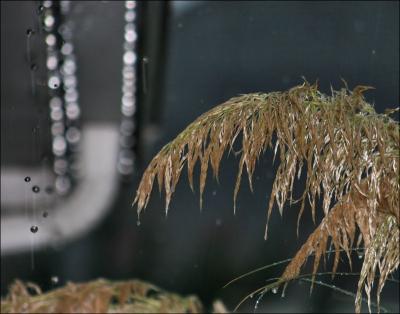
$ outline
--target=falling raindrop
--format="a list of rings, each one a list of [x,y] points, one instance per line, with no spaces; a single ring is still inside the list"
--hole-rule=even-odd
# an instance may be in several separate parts
[[[38,226],[34,225],[32,226],[31,226],[30,230],[32,233],[36,233],[38,230]]]
[[[282,291],[281,298],[285,298],[285,289]]]
[[[44,7],[43,5],[39,5],[38,8],[37,12],[38,14],[39,15],[43,13]]]
[[[272,290],[273,294],[277,294],[278,290],[278,288],[273,288]]]
[[[37,64],[34,63],[30,65],[32,66],[30,67],[32,71],[37,71],[38,67]]]
[[[52,194],[54,192],[54,188],[52,186],[48,186],[45,188],[45,192],[48,194]]]
[[[137,220],[137,226],[140,226],[141,224],[140,220]]]
[[[25,182],[30,182],[31,180],[32,179],[28,176],[27,175],[24,179]]]
[[[217,193],[216,190],[213,190],[212,195],[215,196],[216,196]]]
[[[52,276],[51,279],[52,284],[57,284],[59,282],[59,278],[56,276]]]
[[[29,37],[34,34],[34,31],[30,28],[29,27],[26,31],[26,35]]]
[[[35,193],[39,193],[40,191],[40,190],[39,186],[36,185],[32,187],[32,191]]]

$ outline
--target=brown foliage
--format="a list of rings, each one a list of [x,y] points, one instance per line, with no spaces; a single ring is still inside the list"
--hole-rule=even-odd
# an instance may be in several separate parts
[[[25,284],[18,280],[11,286],[9,294],[5,299],[1,301],[1,313],[185,313],[199,313],[203,312],[203,308],[199,300],[195,296],[183,297],[176,294],[166,292],[150,284],[136,280],[120,282],[112,282],[101,279],[92,282],[76,284],[68,283],[65,287],[54,290],[47,293],[42,293],[39,287],[31,283]],[[29,289],[34,290],[36,295],[30,293]]]
[[[160,191],[164,189],[166,197],[166,214],[183,166],[187,165],[189,184],[193,190],[193,170],[196,162],[200,162],[200,175],[199,184],[201,205],[209,164],[217,178],[221,160],[225,150],[231,150],[236,139],[242,133],[242,139],[238,172],[233,196],[234,210],[244,166],[247,172],[249,183],[252,189],[252,178],[258,158],[267,148],[271,148],[280,161],[267,210],[266,239],[268,230],[268,221],[275,203],[281,215],[286,202],[300,202],[298,226],[307,201],[310,205],[314,220],[317,200],[322,198],[322,207],[325,217],[287,267],[279,282],[283,283],[296,278],[310,254],[315,254],[313,272],[317,271],[320,260],[327,250],[329,239],[335,249],[345,251],[351,264],[350,254],[357,232],[367,248],[358,290],[356,311],[360,312],[359,301],[363,283],[370,301],[370,291],[377,264],[381,275],[378,290],[379,294],[388,275],[399,266],[399,241],[392,241],[393,236],[399,233],[399,157],[400,147],[399,124],[388,116],[395,110],[382,114],[377,114],[371,105],[364,100],[362,93],[372,87],[358,85],[352,92],[345,88],[332,92],[331,96],[320,93],[316,85],[305,83],[286,92],[260,93],[248,94],[233,98],[200,116],[172,141],[163,147],[150,163],[144,173],[135,197],[139,214],[148,204],[154,181],[156,177]],[[295,177],[299,178],[304,168],[307,178],[302,197],[298,200],[291,199]],[[338,265],[339,254],[337,250],[334,261],[334,273]],[[273,143],[274,134],[277,140]],[[388,228],[388,218],[391,222]]]

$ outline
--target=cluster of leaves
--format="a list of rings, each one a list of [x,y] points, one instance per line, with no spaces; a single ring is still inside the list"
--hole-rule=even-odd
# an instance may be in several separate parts
[[[203,307],[199,300],[194,296],[184,297],[164,291],[153,285],[143,282],[135,280],[119,282],[112,282],[101,279],[91,282],[78,284],[68,283],[65,287],[53,290],[47,293],[42,293],[39,287],[32,283],[25,284],[18,280],[11,286],[9,294],[5,299],[1,301],[1,313],[199,313],[203,312]]]
[[[399,161],[400,145],[399,124],[390,117],[389,113],[379,114],[364,99],[363,92],[372,88],[367,86],[358,86],[351,92],[347,86],[329,96],[319,92],[317,85],[306,82],[285,92],[259,93],[248,94],[233,98],[203,114],[192,123],[171,142],[164,146],[145,170],[134,200],[139,215],[149,202],[154,180],[158,182],[160,192],[165,190],[167,214],[171,198],[186,163],[189,183],[193,191],[193,173],[196,162],[200,162],[200,207],[209,165],[217,179],[221,160],[227,150],[231,151],[236,140],[241,137],[241,146],[239,166],[233,197],[234,209],[244,167],[247,172],[249,183],[252,190],[252,178],[258,158],[270,147],[274,152],[274,161],[277,155],[280,161],[275,178],[267,211],[266,238],[269,218],[276,202],[281,215],[287,201],[300,204],[297,229],[306,204],[309,203],[314,221],[317,202],[321,199],[324,218],[297,253],[285,270],[277,284],[285,284],[299,276],[301,268],[309,256],[314,255],[313,274],[317,272],[321,258],[332,245],[335,249],[333,275],[338,265],[340,251],[345,251],[351,266],[351,248],[363,244],[366,249],[356,300],[356,312],[360,311],[360,301],[363,285],[369,300],[377,266],[380,273],[378,285],[378,297],[387,278],[399,265]],[[302,196],[296,200],[292,197],[294,180],[299,177],[304,169],[307,177]]]

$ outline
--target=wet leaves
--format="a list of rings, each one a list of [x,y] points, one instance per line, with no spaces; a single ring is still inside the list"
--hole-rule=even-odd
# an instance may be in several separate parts
[[[193,190],[193,171],[196,163],[200,162],[200,207],[209,164],[217,178],[220,163],[225,150],[230,150],[241,133],[241,145],[239,165],[233,196],[234,211],[244,167],[251,187],[257,160],[267,148],[273,149],[275,159],[279,159],[279,166],[274,180],[267,212],[266,239],[268,220],[276,203],[281,215],[288,200],[292,202],[291,197],[294,181],[303,167],[307,176],[303,194],[299,201],[300,205],[298,224],[307,202],[310,206],[314,222],[316,215],[316,205],[321,198],[325,217],[285,270],[281,280],[288,281],[299,275],[300,269],[310,255],[315,253],[314,274],[318,269],[320,258],[328,249],[329,240],[336,249],[344,249],[351,263],[350,251],[358,231],[367,251],[382,223],[388,217],[393,217],[398,232],[399,224],[399,155],[400,149],[399,124],[389,116],[392,111],[382,115],[376,113],[373,107],[364,100],[363,92],[372,88],[368,86],[356,86],[352,92],[347,87],[337,91],[332,90],[331,97],[318,91],[317,84],[312,85],[306,82],[285,92],[260,93],[248,94],[235,97],[203,114],[158,153],[150,163],[143,175],[134,200],[139,214],[148,204],[155,177],[157,177],[160,190],[164,190],[166,197],[166,214],[183,166],[187,165],[189,184]],[[398,256],[391,251],[400,249],[398,241],[375,256],[375,263],[387,259],[381,270],[384,274],[392,272],[399,264]],[[366,276],[359,279],[363,282],[373,272],[368,259],[364,259]],[[338,266],[339,256],[337,252],[334,262],[334,272]],[[372,283],[367,280],[366,288]]]
[[[182,297],[176,294],[170,293],[148,283],[136,280],[116,282],[100,279],[92,282],[75,284],[69,283],[65,286],[43,294],[37,285],[30,283],[24,283],[18,280],[10,287],[10,291],[6,298],[1,300],[1,313],[48,313],[199,313],[203,312],[203,307],[199,300],[194,296]]]

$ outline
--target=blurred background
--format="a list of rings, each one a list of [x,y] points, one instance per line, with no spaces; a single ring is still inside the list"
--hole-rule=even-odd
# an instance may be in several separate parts
[[[336,2],[168,1],[1,1],[1,295],[5,295],[10,284],[17,278],[37,282],[44,291],[63,285],[68,281],[81,282],[101,277],[116,280],[138,278],[182,294],[197,294],[206,305],[220,297],[230,310],[246,295],[282,273],[285,264],[260,272],[222,289],[228,281],[246,272],[293,256],[314,228],[309,212],[301,219],[300,236],[296,236],[297,207],[288,208],[282,217],[274,210],[270,224],[268,241],[264,241],[267,204],[276,166],[272,165],[272,154],[268,153],[259,161],[255,176],[255,192],[251,193],[246,180],[242,182],[236,215],[233,214],[233,191],[238,161],[232,156],[223,158],[219,185],[209,176],[205,191],[203,209],[199,209],[198,191],[192,193],[183,173],[171,203],[169,214],[165,217],[163,196],[155,192],[139,223],[131,204],[142,173],[152,157],[198,115],[234,96],[245,93],[281,91],[302,83],[302,76],[312,83],[317,79],[323,92],[343,87],[343,77],[351,89],[356,85],[371,85],[377,89],[365,93],[378,112],[399,105],[399,1]],[[309,296],[309,282],[295,281],[289,285],[284,298],[279,294],[266,294],[257,307],[256,312],[354,312],[354,299],[326,287],[319,287]],[[388,281],[383,291],[381,305],[394,312],[399,312],[399,285]],[[320,280],[355,293],[358,276],[321,276]],[[254,297],[239,309],[244,312],[253,311],[256,301]],[[361,260],[354,253],[353,272],[360,272]],[[351,272],[344,257],[339,271]],[[331,262],[329,258],[326,271],[330,270]],[[311,271],[308,264],[303,273]]]

